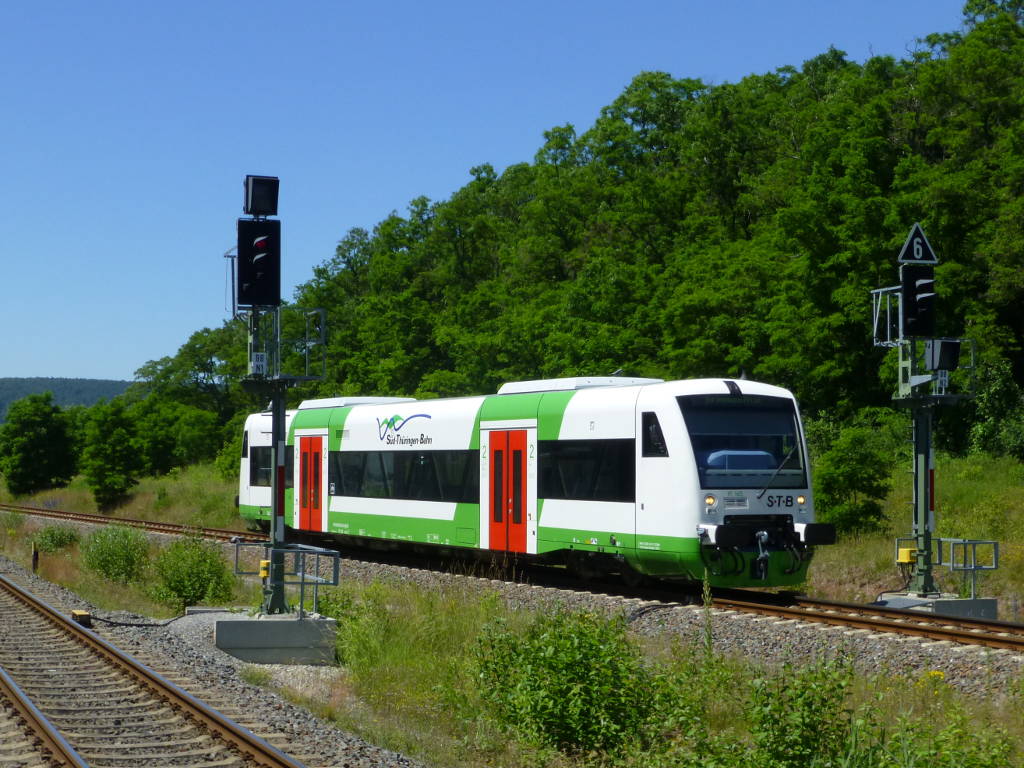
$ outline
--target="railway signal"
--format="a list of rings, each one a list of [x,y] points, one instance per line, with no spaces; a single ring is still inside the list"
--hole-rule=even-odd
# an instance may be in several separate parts
[[[973,379],[964,394],[952,392],[951,372],[960,368],[972,376],[974,367],[974,346],[969,340],[934,338],[936,326],[936,301],[935,266],[938,260],[920,224],[914,223],[897,259],[900,266],[900,284],[872,291],[875,346],[899,348],[899,383],[894,402],[911,410],[914,436],[914,505],[913,536],[900,540],[914,543],[914,548],[905,550],[907,561],[911,568],[909,591],[920,596],[937,595],[937,587],[932,575],[934,515],[934,479],[932,440],[934,407],[959,401],[972,395]],[[961,347],[965,342],[970,346],[970,360],[967,365],[961,365]],[[931,386],[930,392],[923,391],[926,384]]]
[[[268,366],[265,340],[261,338],[261,313],[279,313],[281,252],[280,221],[265,217],[277,214],[279,180],[275,177],[249,175],[245,178],[243,211],[254,218],[238,218],[236,306],[248,308],[249,332],[249,375],[242,385],[262,396],[270,395],[272,412],[271,491],[272,496],[270,578],[265,581],[262,611],[267,614],[287,613],[288,607],[284,593],[285,558],[284,554],[285,420],[285,391],[289,383]]]
[[[900,269],[901,279],[901,295],[900,300],[903,337],[929,337],[935,334],[935,289],[934,268],[933,264],[903,264]]]
[[[269,397],[271,404],[271,521],[268,576],[265,580],[262,611],[267,614],[287,613],[289,608],[285,599],[286,555],[294,553],[294,545],[285,544],[285,493],[286,477],[285,392],[289,386],[301,380],[315,380],[323,377],[310,374],[310,348],[326,342],[322,310],[303,310],[306,323],[306,335],[300,342],[305,355],[306,376],[282,376],[282,372],[281,295],[281,226],[279,220],[266,218],[277,214],[279,182],[277,177],[249,175],[245,177],[243,211],[253,218],[239,218],[237,222],[237,238],[235,309],[245,309],[249,328],[249,375],[241,381],[244,388],[262,398]],[[310,338],[311,327],[316,337]],[[307,553],[317,549],[306,547]]]
[[[245,214],[256,217],[277,216],[279,179],[275,177],[247,175],[244,183],[245,195],[243,210]]]
[[[238,238],[237,249],[237,302],[238,306],[263,307],[278,307],[281,302],[280,273],[281,269],[281,229],[279,220],[257,219],[239,219],[237,225]]]

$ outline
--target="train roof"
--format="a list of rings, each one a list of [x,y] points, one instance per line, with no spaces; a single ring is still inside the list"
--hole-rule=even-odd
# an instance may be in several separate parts
[[[298,406],[298,410],[307,410],[323,408],[332,408],[357,405],[372,405],[415,401],[415,398],[399,397],[343,396],[341,397],[325,398],[305,400]]]
[[[554,391],[564,391],[603,387],[620,387],[664,383],[663,379],[623,377],[612,376],[610,377],[572,377],[504,383],[498,390],[497,394],[515,394]]]
[[[655,378],[623,377],[570,377],[505,383],[498,388],[497,396],[565,391],[593,391],[601,389],[612,390],[607,394],[614,399],[612,392],[619,392],[630,387],[653,387],[670,396],[706,394],[741,395],[763,395],[793,398],[792,393],[782,387],[746,379],[709,378],[666,381]],[[416,398],[400,397],[346,396],[305,400],[298,407],[297,411],[306,411],[354,406],[367,406],[415,402],[436,403],[445,401],[477,399],[488,395],[477,395],[469,397],[430,399],[418,402]],[[296,411],[288,410],[289,419]],[[269,412],[264,412],[269,422]]]

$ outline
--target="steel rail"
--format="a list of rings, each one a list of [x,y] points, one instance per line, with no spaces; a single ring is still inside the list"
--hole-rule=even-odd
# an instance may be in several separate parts
[[[1024,625],[996,621],[945,616],[915,611],[789,595],[782,595],[737,589],[716,589],[712,604],[716,607],[813,622],[902,634],[1024,652]],[[269,540],[264,534],[218,529],[198,529],[175,524],[136,520],[7,504],[0,504],[0,508],[60,519],[70,519],[99,525],[122,524],[155,532],[185,535],[197,532],[207,538],[224,541],[235,538],[256,541]],[[663,589],[647,590],[646,597],[661,600],[668,604],[674,602],[671,591]]]
[[[831,612],[819,609],[811,610],[807,608],[746,601],[730,598],[718,597],[713,599],[713,607],[721,609],[728,609],[768,616],[885,632],[896,633],[944,641],[1024,652],[1024,634],[1019,633],[1023,628],[1017,626],[1018,634],[1003,631],[995,632],[980,628],[968,628],[958,627],[948,622],[939,623],[929,616],[920,622],[921,616],[908,611],[900,611],[897,616],[882,616],[866,606],[857,606],[858,613]],[[939,620],[947,617],[933,617]]]
[[[0,694],[10,702],[18,716],[26,723],[39,742],[37,748],[48,756],[54,765],[69,768],[89,768],[88,764],[74,749],[3,668],[0,666]]]
[[[111,517],[87,513],[62,511],[23,505],[0,504],[1,509],[47,518],[80,522],[99,525],[119,524],[158,533],[164,533],[176,535],[190,535],[198,532],[202,537],[220,541],[228,541],[236,537],[251,540],[268,540],[266,534],[211,528],[200,528],[171,523]]]
[[[903,619],[920,623],[935,624],[975,631],[1024,635],[1024,625],[1000,620],[953,616],[884,606],[834,601],[802,596],[796,596],[793,603],[812,611],[838,611],[850,613],[872,614]]]
[[[171,707],[198,723],[249,760],[264,768],[305,768],[304,766],[246,729],[230,720],[136,660],[120,651],[97,634],[73,621],[58,611],[21,588],[0,574],[0,586],[25,605],[45,617],[54,625],[71,636],[85,647],[93,651],[141,685],[169,703]]]

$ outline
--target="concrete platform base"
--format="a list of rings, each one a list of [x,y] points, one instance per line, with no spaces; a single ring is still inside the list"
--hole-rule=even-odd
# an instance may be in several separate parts
[[[322,617],[308,616],[300,621],[295,615],[261,615],[254,619],[249,617],[216,621],[215,627],[215,646],[236,658],[253,663],[323,665],[333,664],[335,659],[336,620]]]
[[[998,604],[996,598],[960,598],[956,595],[932,594],[922,596],[914,593],[882,593],[874,605],[908,610],[912,610],[959,618],[972,618],[988,620],[996,620],[998,616]]]

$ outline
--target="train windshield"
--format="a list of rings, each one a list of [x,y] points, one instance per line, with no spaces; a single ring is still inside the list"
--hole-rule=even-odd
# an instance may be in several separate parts
[[[691,441],[697,464],[701,486],[706,489],[757,488],[806,488],[806,474],[795,409],[793,401],[785,398],[762,396],[737,396],[697,395],[677,397]]]

